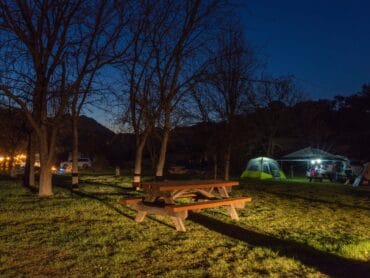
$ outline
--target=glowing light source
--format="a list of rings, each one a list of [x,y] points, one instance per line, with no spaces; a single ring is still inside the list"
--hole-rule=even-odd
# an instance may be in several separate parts
[[[311,164],[315,164],[315,160],[311,160]]]
[[[26,159],[26,155],[24,154],[17,154],[19,155],[15,156],[15,159],[18,160],[25,160]]]
[[[3,162],[5,158],[1,156],[0,157],[0,162]]]
[[[321,164],[322,160],[320,159],[318,159],[316,160],[318,164]]]

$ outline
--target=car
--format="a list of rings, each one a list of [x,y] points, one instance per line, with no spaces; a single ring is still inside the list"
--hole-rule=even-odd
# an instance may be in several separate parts
[[[92,161],[88,158],[79,158],[78,161],[78,168],[81,168],[86,169],[92,167]],[[60,167],[62,170],[63,168],[65,172],[70,172],[72,169],[72,160],[68,160],[70,161],[65,161],[60,163]]]

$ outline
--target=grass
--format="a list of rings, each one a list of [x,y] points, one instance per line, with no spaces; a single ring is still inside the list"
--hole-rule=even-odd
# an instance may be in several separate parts
[[[135,196],[141,194],[130,189],[130,180],[126,177],[116,178],[111,176],[87,175],[82,178],[81,191],[77,194],[72,194],[63,187],[65,181],[61,176],[56,180],[55,197],[48,199],[40,199],[21,186],[17,180],[0,180],[0,277],[29,276],[61,276],[134,277],[216,277],[305,276],[309,277],[340,276],[365,276],[370,274],[370,191],[363,191],[346,186],[327,183],[307,183],[303,181],[285,182],[265,182],[243,181],[240,187],[231,193],[236,196],[252,196],[254,201],[239,211],[240,222],[231,221],[224,208],[208,209],[199,214],[192,214],[185,222],[188,231],[184,233],[176,232],[170,219],[162,216],[151,216],[140,224],[134,223],[135,212],[117,203],[119,196]]]

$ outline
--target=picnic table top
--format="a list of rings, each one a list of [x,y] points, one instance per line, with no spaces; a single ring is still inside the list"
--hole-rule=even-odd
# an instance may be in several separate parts
[[[153,189],[161,191],[186,190],[193,189],[202,189],[218,187],[225,187],[238,186],[240,182],[236,181],[213,180],[168,180],[164,181],[148,181],[140,183],[143,189]]]

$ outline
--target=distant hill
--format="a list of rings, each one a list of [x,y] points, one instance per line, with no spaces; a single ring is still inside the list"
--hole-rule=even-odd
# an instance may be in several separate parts
[[[95,119],[82,115],[79,120],[79,152],[80,152],[93,158],[93,157],[101,155],[105,155],[108,151],[111,140],[117,135],[112,131],[96,121]],[[62,128],[61,126],[60,133],[58,143],[58,152],[60,155],[60,159],[64,160],[68,157],[68,153],[72,151],[72,139],[71,116],[67,114],[64,118]]]
[[[79,128],[80,132],[82,133],[86,132],[87,133],[93,132],[96,136],[103,138],[107,140],[111,140],[116,134],[114,132],[98,122],[95,119],[82,115],[79,120],[80,125]]]

